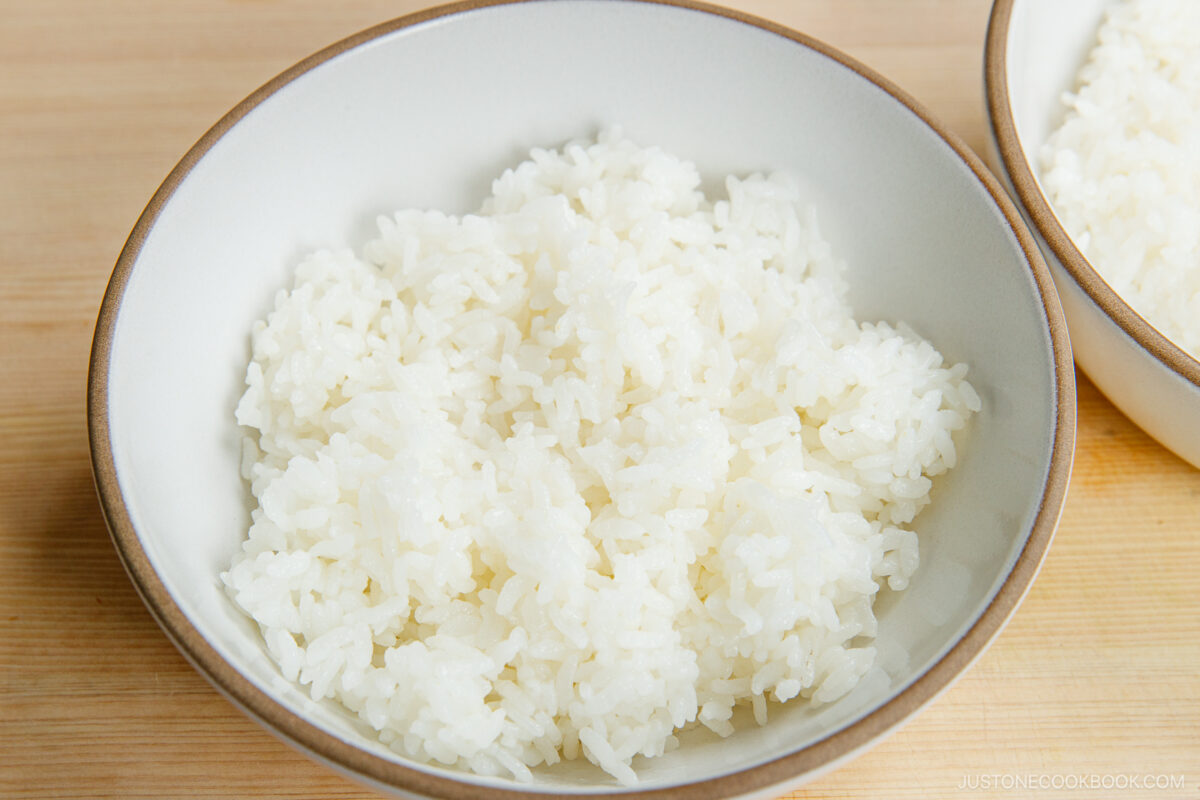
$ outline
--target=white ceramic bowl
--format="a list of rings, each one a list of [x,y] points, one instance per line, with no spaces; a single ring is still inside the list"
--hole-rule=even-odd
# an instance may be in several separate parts
[[[1079,366],[1118,408],[1157,440],[1195,466],[1200,466],[1200,362],[1181,349],[1134,311],[1093,268],[1069,237],[1042,189],[1034,161],[1062,115],[1061,95],[1073,87],[1077,73],[1092,48],[1104,10],[1113,0],[995,0],[986,45],[985,82],[993,139],[1004,173],[1038,237],[1054,277],[1069,324],[1074,353]]]
[[[898,89],[860,65],[803,35],[712,7],[608,0],[561,0],[518,4],[472,3],[390,22],[334,45],[277,77],[229,113],[182,160],[150,202],[116,264],[94,338],[89,397],[93,461],[102,504],[122,559],[156,619],[197,668],[240,707],[304,751],[375,786],[413,795],[472,798],[488,787],[500,797],[617,792],[614,782],[584,762],[546,770],[531,787],[411,763],[386,750],[354,717],[327,703],[315,703],[279,675],[253,627],[232,605],[217,581],[248,527],[248,493],[238,476],[238,432],[232,417],[246,367],[251,322],[264,315],[299,255],[320,245],[362,245],[378,214],[411,205],[466,212],[486,194],[489,178],[537,145],[555,145],[616,122],[642,144],[658,144],[697,162],[706,176],[782,167],[803,176],[819,203],[823,230],[849,264],[853,299],[860,319],[906,319],[954,361],[966,360],[985,409],[974,419],[958,468],[935,488],[936,502],[920,519],[923,562],[908,591],[880,607],[879,664],[853,693],[817,710],[796,704],[724,741],[695,732],[665,758],[636,763],[646,792],[670,788],[672,797],[715,797],[773,792],[833,766],[894,728],[951,683],[999,631],[1033,580],[1057,522],[1067,485],[1074,440],[1074,386],[1069,345],[1051,279],[1015,208],[981,162]]]

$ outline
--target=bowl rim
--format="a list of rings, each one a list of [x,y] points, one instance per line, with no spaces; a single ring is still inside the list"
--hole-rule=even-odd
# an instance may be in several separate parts
[[[101,508],[121,562],[151,614],[188,661],[225,697],[269,730],[317,760],[373,785],[449,800],[467,800],[483,789],[481,785],[431,772],[369,753],[295,714],[261,690],[226,661],[187,618],[153,568],[126,507],[110,441],[108,374],[114,335],[124,293],[142,247],[164,206],[192,169],[227,131],[260,103],[302,75],[330,59],[397,30],[486,8],[529,2],[570,2],[574,0],[464,0],[417,11],[364,29],[311,54],[268,81],[227,112],[192,146],[162,182],[138,219],[118,257],[99,312],[90,356],[87,398],[90,455]],[[705,13],[780,36],[830,59],[876,85],[909,110],[963,162],[986,189],[1018,243],[1039,296],[1050,343],[1054,376],[1053,429],[1049,463],[1027,538],[1000,586],[969,629],[936,661],[903,690],[867,714],[809,746],[762,763],[706,779],[648,789],[583,791],[571,797],[714,798],[740,795],[810,777],[859,752],[905,721],[947,688],[984,651],[1017,608],[1038,573],[1061,514],[1071,470],[1076,429],[1073,361],[1067,330],[1052,279],[1034,239],[1002,186],[967,145],[904,91],[873,70],[819,40],[763,18],[696,0],[619,0]],[[549,790],[488,787],[488,793],[504,800],[546,800]]]
[[[1062,225],[1042,190],[1017,133],[1008,85],[1007,54],[1012,15],[1017,0],[993,0],[984,47],[984,76],[987,111],[998,154],[1020,202],[1036,229],[1060,264],[1089,299],[1139,347],[1165,367],[1196,387],[1200,387],[1200,362],[1150,323],[1114,290],[1082,253]]]

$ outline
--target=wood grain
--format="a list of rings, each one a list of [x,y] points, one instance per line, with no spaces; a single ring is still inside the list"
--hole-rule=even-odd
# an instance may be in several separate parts
[[[88,459],[84,397],[88,351],[96,312],[114,260],[139,211],[177,159],[221,114],[256,87],[308,53],[359,29],[426,5],[412,0],[107,0],[0,0],[0,382],[0,798],[371,798],[377,795],[294,752],[250,721],[209,687],[177,653],[147,613],[117,561],[95,499]],[[1200,474],[1141,434],[1081,377],[1077,460],[1061,528],[1038,580],[1006,631],[963,678],[917,718],[878,747],[786,797],[1045,797],[1065,795],[1053,778],[1101,781],[1096,791],[1066,791],[1066,796],[1200,797],[1200,491]],[[927,106],[978,152],[986,141],[980,78],[987,0],[740,0],[730,5],[815,35],[883,72]],[[1167,776],[1167,787],[1103,788],[1147,776]]]

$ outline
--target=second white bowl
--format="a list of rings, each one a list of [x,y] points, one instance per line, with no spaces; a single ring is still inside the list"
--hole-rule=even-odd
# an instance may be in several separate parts
[[[1200,467],[1200,363],[1150,324],[1109,286],[1066,233],[1042,187],[1036,163],[1040,152],[1063,113],[1062,95],[1074,86],[1077,74],[1093,46],[1103,14],[1113,0],[996,0],[987,37],[985,80],[992,135],[1005,175],[1038,237],[1056,282],[1068,323],[1076,361],[1102,392],[1136,424],[1191,464]]]

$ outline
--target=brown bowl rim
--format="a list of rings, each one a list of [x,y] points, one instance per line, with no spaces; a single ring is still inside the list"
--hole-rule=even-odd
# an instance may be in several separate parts
[[[386,34],[427,21],[494,6],[558,0],[467,0],[423,10],[376,25],[339,41],[302,60],[263,85],[222,117],[184,156],[159,187],[140,216],[118,258],[101,305],[90,357],[87,404],[90,450],[98,496],[119,557],[152,615],[187,659],[226,697],[270,730],[318,760],[376,786],[450,800],[469,800],[483,791],[502,800],[544,800],[549,793],[533,789],[485,787],[399,763],[364,751],[293,713],[257,687],[221,657],[186,617],[154,570],[126,508],[110,442],[108,418],[108,370],[114,332],[124,292],[142,246],[159,213],[191,169],[222,136],[258,104],[301,75],[332,58]],[[1015,610],[1035,578],[1058,523],[1067,490],[1075,441],[1075,390],[1071,350],[1053,282],[1035,242],[1006,193],[975,153],[898,86],[845,54],[809,36],[750,14],[692,0],[621,0],[677,7],[718,16],[781,36],[829,58],[875,84],[907,108],[947,144],[986,188],[1020,245],[1041,299],[1052,350],[1055,378],[1053,443],[1042,495],[1027,538],[1005,580],[976,621],[948,651],[895,697],[856,721],[805,748],[745,769],[698,781],[656,788],[572,793],[577,798],[627,797],[648,799],[729,797],[797,781],[836,765],[891,731],[948,687],[984,650]]]
[[[1035,177],[1031,164],[1017,134],[1007,81],[1007,48],[1013,10],[1017,0],[994,0],[990,14],[984,49],[984,73],[986,102],[990,125],[1000,160],[1020,202],[1036,229],[1059,263],[1091,301],[1140,348],[1167,368],[1195,386],[1200,388],[1200,362],[1156,328],[1126,302],[1104,279],[1077,247],[1063,227]]]

